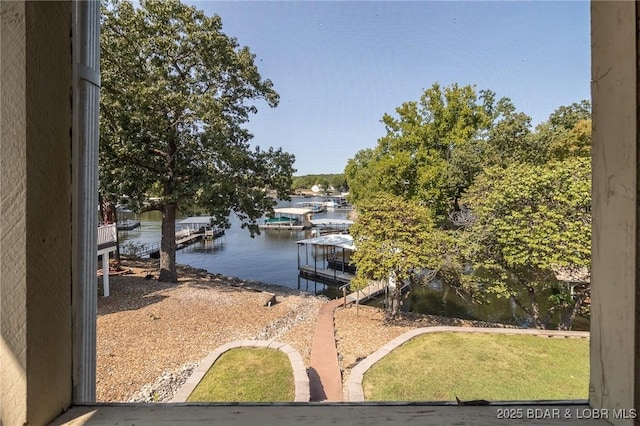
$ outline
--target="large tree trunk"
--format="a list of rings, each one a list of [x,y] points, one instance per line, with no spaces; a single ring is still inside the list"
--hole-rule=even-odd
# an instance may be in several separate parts
[[[391,290],[390,295],[390,314],[391,318],[396,318],[399,312],[402,305],[402,292],[400,287],[396,283],[396,287]]]
[[[110,197],[106,196],[100,195],[100,205],[101,221],[105,224],[117,223],[117,211],[115,205]]]
[[[564,312],[561,316],[561,319],[557,327],[560,330],[571,330],[572,324],[580,308],[581,308],[587,297],[589,295],[590,287],[586,287],[580,291],[575,294],[573,306],[569,310]]]
[[[163,282],[177,282],[176,259],[175,223],[176,215],[176,204],[172,203],[163,205],[162,214],[162,231],[160,253],[160,271],[159,280]]]
[[[535,290],[532,286],[527,286],[527,290],[530,302],[531,308],[531,318],[536,329],[546,329],[546,326],[540,315],[540,311],[538,303],[536,299]]]

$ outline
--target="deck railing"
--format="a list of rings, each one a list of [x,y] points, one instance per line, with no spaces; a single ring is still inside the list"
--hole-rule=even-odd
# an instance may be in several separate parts
[[[97,238],[98,246],[117,242],[117,228],[116,224],[109,224],[107,225],[103,225],[98,227],[98,233]]]

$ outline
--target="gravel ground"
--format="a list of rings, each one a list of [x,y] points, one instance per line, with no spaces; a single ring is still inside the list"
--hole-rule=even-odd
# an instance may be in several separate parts
[[[242,339],[275,339],[291,345],[298,350],[308,365],[314,324],[320,307],[326,298],[309,296],[296,290],[211,274],[188,267],[179,267],[180,282],[175,285],[156,281],[157,269],[154,264],[147,261],[123,262],[124,270],[131,270],[131,274],[110,277],[111,296],[98,299],[97,338],[97,400],[101,402],[114,401],[159,402],[168,400],[189,375],[192,370],[207,354],[223,344]],[[271,295],[262,292],[276,293],[277,303],[270,307],[265,306]]]
[[[134,261],[123,261],[122,269],[128,274],[110,277],[111,295],[107,298],[99,297],[97,325],[97,401],[102,402],[167,402],[206,355],[223,344],[242,339],[273,339],[289,344],[299,351],[308,366],[314,327],[319,309],[327,299],[321,296],[313,296],[290,288],[223,276],[184,266],[178,267],[179,282],[175,284],[157,282],[157,261],[142,260]],[[385,343],[410,329],[432,325],[497,326],[492,324],[431,316],[405,315],[391,323],[387,322],[381,309],[363,306],[352,306],[335,310],[335,327],[340,364],[346,379],[351,368],[361,359],[372,353]],[[271,298],[271,293],[276,295],[277,303],[269,307],[264,305]]]

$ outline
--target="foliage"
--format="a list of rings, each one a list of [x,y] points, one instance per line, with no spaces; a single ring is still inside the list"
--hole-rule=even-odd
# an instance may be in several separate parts
[[[366,287],[371,280],[386,280],[393,276],[397,284],[391,293],[392,302],[392,316],[396,315],[401,303],[401,283],[412,283],[421,271],[437,263],[432,257],[434,241],[432,239],[433,224],[432,213],[429,209],[412,201],[405,201],[400,196],[381,195],[367,202],[362,202],[359,207],[357,222],[350,229],[357,249],[351,260],[357,264],[356,276],[351,282],[352,291]]]
[[[327,191],[331,186],[336,190],[346,190],[347,188],[346,182],[344,174],[308,174],[310,175],[294,176],[291,188],[294,189],[311,189],[315,184]]]
[[[467,333],[435,333],[420,335],[395,349],[369,369],[364,376],[363,385],[366,401],[453,401],[457,397],[464,400],[482,399],[491,401],[518,400],[570,400],[587,398],[589,382],[589,340],[580,338],[562,339],[541,338],[537,336],[473,334]]]
[[[503,164],[513,159],[512,148],[532,142],[525,139],[529,132],[530,120],[528,116],[517,112],[508,98],[502,98],[496,101],[494,93],[485,89],[477,93],[474,87],[453,85],[443,88],[436,83],[424,93],[418,102],[406,102],[396,109],[397,118],[385,113],[382,121],[386,127],[387,134],[379,139],[376,147],[358,152],[347,164],[345,173],[350,190],[351,201],[355,204],[378,193],[384,192],[423,203],[434,211],[439,222],[445,220],[449,212],[457,208],[457,201],[479,171],[491,164]],[[534,157],[535,149],[528,149],[525,158]]]
[[[475,272],[474,277],[482,290],[510,298],[528,314],[537,328],[546,328],[553,314],[569,310],[569,317],[564,316],[558,328],[569,328],[572,320],[589,291],[589,286],[585,286],[582,293],[571,296],[568,287],[555,279],[553,269],[559,267],[590,267],[591,218],[590,209],[591,199],[590,160],[582,158],[573,158],[560,162],[554,162],[539,166],[516,163],[503,169],[496,167],[488,169],[478,176],[462,201],[474,214],[475,220],[465,231],[466,251],[465,256]],[[540,296],[548,293],[550,306],[545,315],[540,310]]]
[[[288,356],[283,352],[273,349],[237,348],[226,352],[216,361],[190,395],[187,400],[191,402],[260,402],[293,401],[295,389],[293,373]]]
[[[549,148],[549,155],[552,160],[562,160],[574,157],[578,157],[591,158],[591,136],[592,126],[591,119],[583,119],[576,122],[574,126],[566,131],[560,132],[551,140]]]
[[[589,286],[579,286],[575,294],[568,293],[566,284],[559,284],[551,268],[589,268],[590,238],[590,167],[589,163],[591,139],[590,102],[584,101],[559,108],[532,133],[530,118],[517,110],[508,98],[496,99],[496,94],[488,90],[476,91],[474,87],[453,85],[443,88],[436,83],[424,93],[418,102],[406,102],[396,109],[396,116],[386,114],[382,119],[387,131],[374,148],[360,150],[348,163],[345,170],[351,201],[358,207],[387,193],[427,207],[433,212],[434,223],[429,236],[432,264],[442,283],[462,296],[481,302],[486,292],[494,292],[513,299],[530,316],[537,327],[546,327],[551,316],[561,314],[560,327],[567,328],[588,296]],[[368,228],[371,233],[383,222]],[[541,305],[537,298],[545,298]]]
[[[541,124],[536,127],[535,137],[539,146],[544,148],[547,160],[560,160],[571,157],[589,157],[591,152],[591,107],[590,102],[585,99],[578,103],[574,103],[569,106],[561,106],[552,113],[547,121]]]
[[[253,232],[257,231],[257,219],[273,208],[274,202],[264,190],[277,190],[279,198],[286,198],[291,184],[293,157],[279,149],[262,150],[248,145],[252,135],[242,126],[257,109],[254,100],[263,100],[271,107],[277,106],[278,98],[271,81],[262,79],[254,63],[255,56],[245,47],[240,48],[235,39],[223,34],[220,16],[208,17],[196,9],[173,1],[142,1],[138,8],[127,2],[113,1],[108,6],[103,3],[101,29],[101,56],[102,84],[100,104],[100,191],[112,199],[126,194],[132,208],[156,209],[163,212],[160,280],[176,282],[174,226],[177,207],[184,211],[196,207],[202,208],[214,217],[214,225],[229,227],[229,212],[234,211]],[[158,201],[146,206],[144,202],[149,193],[159,195]]]

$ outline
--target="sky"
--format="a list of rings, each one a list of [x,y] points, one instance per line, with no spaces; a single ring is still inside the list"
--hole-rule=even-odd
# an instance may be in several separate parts
[[[271,110],[264,102],[257,104],[259,110],[246,126],[255,135],[252,143],[262,148],[277,147],[295,155],[296,175],[331,173],[343,173],[346,162],[360,150],[374,147],[386,131],[380,121],[385,113],[392,114],[404,102],[418,100],[425,90],[437,82],[443,87],[452,84],[476,86],[476,90],[492,89],[499,97],[510,97],[518,111],[531,115],[534,126],[543,121],[558,107],[590,98],[590,68],[589,1],[441,1],[322,1],[189,1],[208,15],[218,14],[222,19],[224,33],[235,38],[241,46],[248,46],[255,56],[261,77],[271,79],[280,97],[280,104]]]

